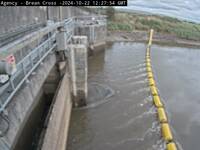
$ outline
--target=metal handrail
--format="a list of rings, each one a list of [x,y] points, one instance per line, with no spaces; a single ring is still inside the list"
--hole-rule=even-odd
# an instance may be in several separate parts
[[[74,17],[75,24],[78,26],[82,26],[86,25],[87,26],[89,22],[90,25],[99,26],[106,25],[107,23],[107,17],[103,15],[94,15],[92,16],[78,16]],[[87,24],[84,23],[87,22]]]
[[[5,97],[5,99],[1,105],[0,109],[0,113],[2,112],[15,94],[22,85],[28,78],[32,73],[44,59],[56,46],[55,42],[54,44],[55,38],[55,34],[52,36],[47,40],[43,43],[37,47],[32,51],[17,64],[17,72],[16,72],[11,76],[7,87],[12,89],[10,90],[12,91],[8,97]],[[1,100],[3,100],[2,98]]]
[[[52,31],[56,29],[57,29],[57,27],[61,26],[61,23],[59,22],[57,23],[56,23],[52,25],[46,27],[38,31],[37,31],[25,36],[26,37],[20,38],[21,39],[14,41],[16,42],[12,42],[12,43],[1,48],[0,49],[1,58],[0,59],[10,54],[12,54],[26,46],[35,40],[36,40],[42,37]]]
[[[45,25],[45,23],[30,23],[32,24],[18,26],[18,27],[11,30],[7,32],[4,32],[0,34],[0,40],[7,38],[13,35],[14,33],[14,35],[18,33],[26,31],[31,29],[34,28],[40,27]]]
[[[48,39],[28,53],[23,59],[18,62],[16,66],[17,70],[10,78],[9,82],[4,85],[3,86],[0,92],[0,113],[2,113],[13,97],[20,88],[33,72],[45,58],[56,46],[55,39],[56,29],[59,27],[63,27],[66,31],[67,37],[67,41],[70,41],[71,37],[73,36],[74,28],[77,22],[76,22],[80,17],[78,18],[74,17],[65,20],[62,22],[58,22],[48,26],[42,29],[24,37],[14,42],[9,45],[0,48],[0,53],[2,54],[3,52],[8,53],[14,52],[21,49],[29,44],[33,41],[42,37],[45,35],[48,35]],[[100,20],[105,17],[99,18]],[[87,19],[92,17],[86,17]],[[9,90],[9,93],[6,92]],[[83,19],[85,19],[84,16]]]

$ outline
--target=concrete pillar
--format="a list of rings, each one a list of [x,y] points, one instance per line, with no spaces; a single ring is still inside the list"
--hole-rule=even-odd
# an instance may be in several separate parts
[[[73,36],[72,39],[72,43],[75,44],[82,44],[86,46],[87,48],[88,44],[88,41],[87,36]]]
[[[87,75],[88,77],[88,65],[87,58],[88,60],[87,45],[87,37],[83,36],[76,36],[72,38],[73,45],[72,43],[70,46],[70,57],[69,62],[71,75],[72,85],[72,90],[74,106],[77,107],[83,106],[86,105],[86,101],[88,94]]]

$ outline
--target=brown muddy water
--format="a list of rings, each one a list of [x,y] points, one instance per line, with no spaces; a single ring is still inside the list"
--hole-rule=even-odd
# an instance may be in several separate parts
[[[152,47],[152,64],[154,68],[154,75],[156,76],[156,80],[162,97],[163,97],[168,113],[172,125],[175,132],[175,136],[181,145],[184,150],[200,150],[200,95],[199,97],[200,91],[200,49],[185,48],[171,47],[161,47],[156,45]]]
[[[68,150],[131,150],[135,149],[140,150],[165,150],[165,145],[161,137],[159,124],[156,118],[156,110],[153,105],[149,90],[145,67],[145,53],[146,45],[142,43],[130,43],[118,42],[107,46],[105,51],[99,53],[89,58],[89,92],[88,105],[82,108],[73,110],[72,114],[68,144]],[[199,78],[200,74],[199,70],[200,66],[200,51],[191,49],[159,46],[156,45],[152,47],[152,59],[153,69],[161,96],[166,106],[175,137],[181,147],[185,150],[199,150],[200,145],[198,141],[200,133],[200,102],[199,98],[200,80]]]

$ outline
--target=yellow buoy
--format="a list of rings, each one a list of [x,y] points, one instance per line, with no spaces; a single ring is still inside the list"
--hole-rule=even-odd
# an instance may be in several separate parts
[[[152,45],[153,33],[154,30],[152,29],[151,28],[150,33],[149,39],[148,46],[151,46]]]
[[[148,78],[153,78],[153,73],[152,72],[148,72],[148,74],[147,72]]]
[[[158,94],[157,90],[155,86],[150,86],[151,91],[152,95],[158,95]]]
[[[173,137],[168,123],[162,123],[161,126],[162,131],[162,135],[165,141],[168,141],[166,142],[173,140]]]
[[[159,108],[159,107],[163,107],[163,105],[161,101],[159,96],[158,95],[154,95],[156,96],[153,96],[154,105]]]
[[[162,123],[167,122],[167,117],[164,109],[163,108],[159,108],[157,109],[158,113],[158,117],[160,122]]]
[[[177,150],[176,145],[174,142],[171,142],[167,144],[167,150]]]
[[[152,71],[151,67],[147,67],[147,72],[152,72]]]
[[[151,67],[151,65],[150,64],[146,64],[146,67]]]
[[[148,54],[146,54],[146,58],[149,58],[150,60],[150,55]]]
[[[151,67],[151,63],[146,63],[147,68],[148,67]]]
[[[155,86],[155,82],[153,78],[149,78],[149,86]]]
[[[146,64],[148,68],[150,66],[151,68],[151,62],[150,61],[146,61]]]
[[[150,56],[146,56],[146,59],[150,59]]]
[[[146,63],[151,63],[151,60],[147,58],[146,61]]]

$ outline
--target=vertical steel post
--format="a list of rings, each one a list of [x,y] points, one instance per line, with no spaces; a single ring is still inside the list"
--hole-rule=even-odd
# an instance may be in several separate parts
[[[63,16],[62,10],[62,6],[59,6],[59,21],[62,21],[63,17],[62,14]]]

